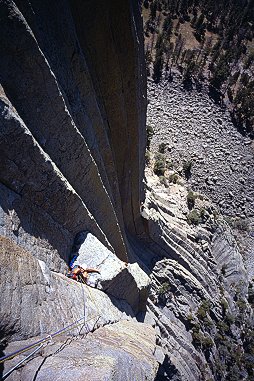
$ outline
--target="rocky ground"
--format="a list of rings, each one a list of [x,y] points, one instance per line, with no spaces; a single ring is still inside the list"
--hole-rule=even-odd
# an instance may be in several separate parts
[[[160,143],[166,143],[165,157],[168,162],[172,162],[174,170],[181,174],[184,162],[192,162],[189,179],[185,179],[187,188],[197,191],[209,199],[225,217],[233,229],[244,257],[250,278],[254,275],[253,265],[254,253],[254,234],[253,230],[254,204],[254,143],[248,138],[241,135],[232,122],[228,110],[217,104],[209,97],[207,88],[186,90],[182,84],[179,75],[175,73],[172,81],[165,80],[156,85],[152,80],[148,81],[148,117],[147,124],[153,128],[154,134],[151,144],[151,150],[154,154],[159,151]]]

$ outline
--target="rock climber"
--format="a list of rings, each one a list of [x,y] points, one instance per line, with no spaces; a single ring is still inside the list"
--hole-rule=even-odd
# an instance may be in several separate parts
[[[73,279],[78,281],[80,280],[86,283],[88,283],[87,282],[89,275],[87,274],[92,273],[99,273],[101,272],[97,269],[93,268],[88,268],[86,264],[81,264],[83,265],[77,265],[73,266],[67,276]]]

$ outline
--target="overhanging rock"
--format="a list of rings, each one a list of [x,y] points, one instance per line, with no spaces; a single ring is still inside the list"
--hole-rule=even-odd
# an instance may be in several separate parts
[[[148,290],[150,282],[149,278],[139,266],[137,263],[129,264],[122,261],[99,241],[95,236],[88,232],[82,232],[75,238],[75,249],[78,256],[74,264],[81,265],[85,264],[89,268],[97,268],[100,270],[100,274],[92,273],[89,277],[88,284],[104,291],[108,294],[120,299],[126,300],[132,307],[135,313],[146,310],[146,302],[148,295]]]

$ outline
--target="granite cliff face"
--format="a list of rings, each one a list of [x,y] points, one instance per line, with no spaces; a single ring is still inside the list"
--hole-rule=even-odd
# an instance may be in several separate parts
[[[194,227],[187,222],[187,190],[183,183],[164,186],[151,168],[147,168],[144,181],[146,134],[146,79],[143,48],[142,23],[138,1],[132,0],[63,0],[56,2],[34,0],[28,1],[1,0],[0,4],[1,38],[0,47],[0,106],[1,120],[0,143],[0,262],[1,301],[0,306],[0,357],[46,337],[45,341],[39,352],[10,375],[9,380],[27,381],[61,379],[103,380],[172,380],[176,381],[227,380],[231,363],[235,360],[237,368],[232,368],[232,372],[245,380],[253,357],[250,349],[252,318],[251,308],[247,301],[248,285],[244,263],[228,226],[221,220],[215,221],[214,207],[205,201],[198,206],[207,208],[204,223]],[[100,269],[100,273],[89,276],[89,287],[69,279],[65,275],[72,255],[78,255],[79,261]],[[0,365],[1,376],[27,355],[21,353]],[[55,337],[47,336],[84,317],[84,322]]]
[[[81,316],[93,315],[86,324],[84,335],[102,326],[132,319],[131,325],[121,327],[123,337],[129,330],[131,348],[124,347],[125,360],[114,350],[116,332],[112,334],[112,343],[102,343],[101,358],[110,359],[105,369],[105,379],[127,379],[129,371],[133,380],[135,372],[153,380],[156,374],[157,362],[152,355],[156,347],[154,330],[137,323],[134,315],[145,308],[149,278],[137,265],[125,265],[131,258],[131,249],[126,235],[142,234],[140,203],[144,198],[142,183],[144,164],[146,101],[146,87],[143,50],[142,22],[138,2],[129,0],[105,2],[95,1],[7,1],[0,1],[1,37],[1,79],[0,96],[1,120],[0,143],[0,175],[1,295],[1,348],[7,352],[12,349],[5,346],[11,342],[20,348],[19,340],[29,340],[62,328]],[[91,237],[82,248],[101,270],[100,282],[96,291],[69,280],[63,275],[68,267],[70,256],[81,247],[77,240],[82,231]],[[35,377],[18,371],[10,377],[23,380]],[[144,350],[143,367],[138,365],[140,347]],[[136,365],[130,372],[126,363],[136,360]],[[147,331],[148,342],[134,333],[138,330],[142,336]],[[116,368],[119,361],[124,365],[120,376]],[[81,350],[77,357],[80,361],[87,348]],[[46,380],[43,368],[38,376]],[[4,371],[13,365],[6,361]],[[61,370],[63,360],[58,358]],[[91,349],[90,360],[94,356]],[[91,253],[98,253],[98,258]]]
[[[75,235],[85,227],[95,235],[121,259],[127,260],[126,229],[133,234],[138,230],[139,208],[140,200],[143,196],[140,192],[144,159],[146,92],[143,65],[143,51],[140,16],[136,2],[123,1],[104,4],[95,1],[31,2],[1,1],[2,38],[1,43],[1,111],[2,118],[1,141],[1,190],[2,196],[1,233],[11,238],[37,255],[55,269],[60,269],[60,264],[67,260]],[[48,253],[56,253],[53,260]]]

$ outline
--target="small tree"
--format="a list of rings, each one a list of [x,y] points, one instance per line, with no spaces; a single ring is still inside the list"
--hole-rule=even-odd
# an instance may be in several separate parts
[[[150,65],[152,61],[152,58],[151,53],[147,48],[145,55],[146,69],[148,78],[150,75]]]
[[[163,51],[161,49],[157,49],[156,51],[156,55],[153,67],[154,71],[153,74],[153,78],[155,82],[159,82],[161,78],[162,74],[163,66]]]
[[[187,222],[190,224],[197,225],[200,223],[200,216],[197,210],[195,209],[194,209],[188,214],[187,218]]]
[[[254,61],[254,51],[252,51],[247,57],[244,63],[244,68],[245,70],[249,68],[252,64]]]
[[[221,56],[215,70],[214,71],[212,79],[210,81],[211,85],[215,87],[218,90],[220,90],[222,85],[224,82],[228,77],[230,73],[230,68],[228,63],[224,56]]]
[[[144,0],[143,4],[146,9],[150,8],[149,7],[149,1],[148,0]]]
[[[189,179],[191,175],[191,171],[193,163],[191,162],[193,161],[188,160],[190,161],[185,161],[183,164],[183,171],[186,178]]]
[[[166,169],[166,164],[164,155],[160,153],[156,155],[154,167],[154,173],[159,176],[164,176],[164,174],[167,168]]]
[[[205,15],[201,14],[194,25],[195,29],[194,35],[199,42],[203,41],[204,40],[205,32],[205,26],[206,28],[204,21],[204,16]]]
[[[189,209],[192,209],[193,208],[195,204],[195,200],[197,197],[195,193],[191,190],[190,190],[187,195],[187,204]]]
[[[157,5],[157,4],[156,0],[155,2],[154,0],[150,5],[150,17],[153,21],[156,17]]]
[[[150,145],[152,138],[154,134],[154,131],[152,126],[148,125],[147,125],[146,129],[147,135],[147,145],[146,143],[147,150],[150,150]]]
[[[159,150],[160,153],[164,154],[165,152],[165,148],[166,150],[167,144],[163,142],[159,145],[158,151]]]
[[[169,38],[171,36],[173,27],[173,24],[170,16],[168,15],[165,19],[163,23],[163,30],[166,37],[167,38]]]

